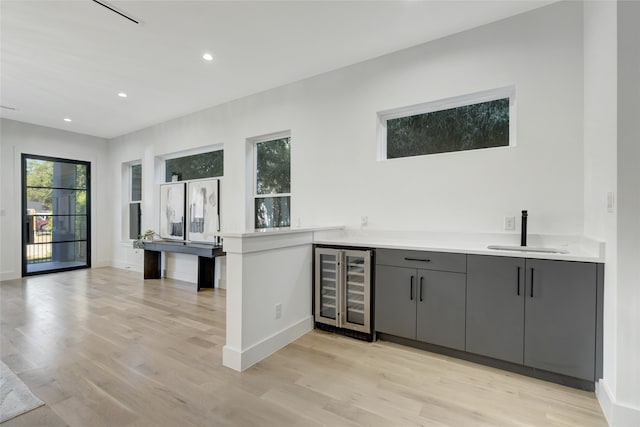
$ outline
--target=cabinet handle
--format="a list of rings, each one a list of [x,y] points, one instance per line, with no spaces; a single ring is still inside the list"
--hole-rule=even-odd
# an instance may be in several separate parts
[[[519,265],[517,268],[517,294],[519,297],[520,293],[520,274],[521,268]]]
[[[414,261],[425,262],[429,262],[432,260],[428,259],[423,259],[411,258],[405,257],[404,259],[407,261]]]
[[[419,299],[421,303],[423,300],[423,281],[424,277],[421,276],[420,279],[419,295]]]
[[[531,280],[530,293],[530,297],[533,298],[534,296],[534,268],[531,268]]]
[[[412,300],[414,299],[413,295],[414,289],[413,291],[414,283],[414,277],[412,274],[410,281],[410,300]]]

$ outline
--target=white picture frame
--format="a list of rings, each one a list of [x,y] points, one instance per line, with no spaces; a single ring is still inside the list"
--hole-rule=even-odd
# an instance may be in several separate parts
[[[185,183],[169,183],[160,185],[160,232],[158,233],[163,239],[180,240],[185,240]]]
[[[215,241],[217,235],[220,229],[219,218],[219,179],[203,179],[188,182],[187,189],[187,216],[186,221],[187,237],[189,241],[210,243]]]

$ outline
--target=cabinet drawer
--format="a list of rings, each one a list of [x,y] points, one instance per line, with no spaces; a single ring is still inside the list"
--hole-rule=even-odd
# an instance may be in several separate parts
[[[434,252],[406,250],[386,249],[376,249],[376,264],[414,268],[466,273],[466,254]]]

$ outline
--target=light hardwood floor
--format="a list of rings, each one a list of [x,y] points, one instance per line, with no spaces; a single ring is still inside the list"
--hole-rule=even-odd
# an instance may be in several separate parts
[[[241,374],[221,366],[221,354],[225,339],[225,290],[195,292],[195,285],[166,279],[142,281],[141,274],[110,268],[99,268],[1,282],[1,358],[46,405],[5,423],[1,427],[26,426],[311,426],[607,426],[593,394],[386,342],[368,343],[316,330],[310,333]]]

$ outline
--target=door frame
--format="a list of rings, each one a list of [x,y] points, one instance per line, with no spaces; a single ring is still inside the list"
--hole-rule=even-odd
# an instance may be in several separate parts
[[[21,231],[21,261],[22,277],[81,269],[91,268],[91,175],[91,162],[79,160],[69,159],[40,155],[21,153],[21,205],[22,209],[20,217]],[[27,234],[25,224],[25,218],[27,214],[27,178],[26,167],[28,159],[41,160],[55,162],[77,164],[82,165],[86,167],[86,190],[87,194],[86,205],[86,265],[68,267],[32,272],[27,272]]]

